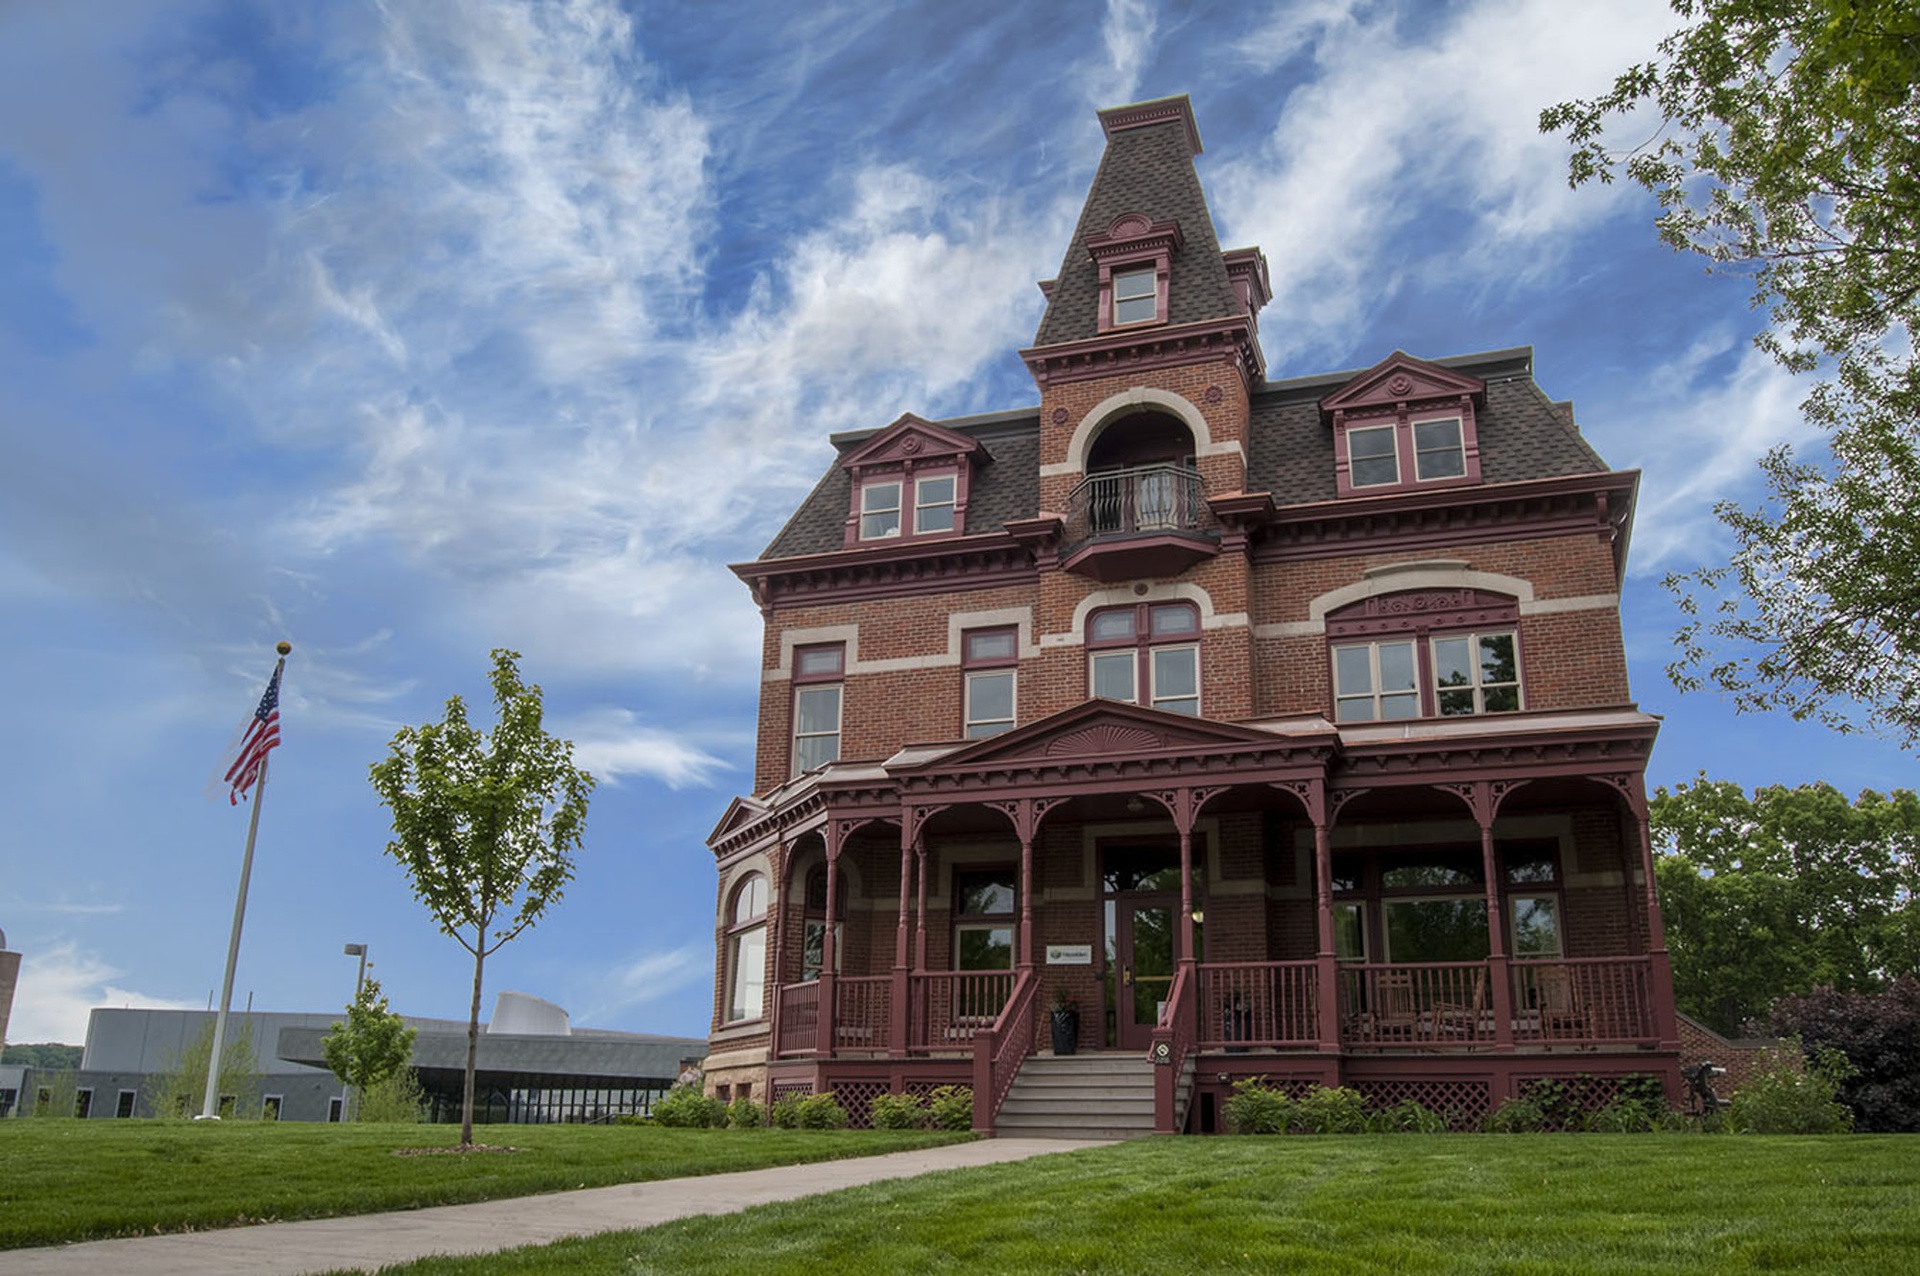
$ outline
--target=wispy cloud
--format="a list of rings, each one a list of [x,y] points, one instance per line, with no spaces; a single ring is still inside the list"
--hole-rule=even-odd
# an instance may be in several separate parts
[[[90,1009],[98,1007],[197,1009],[196,1003],[151,996],[112,982],[126,973],[70,942],[57,942],[47,947],[24,951],[17,991],[7,1036],[14,1041],[58,1041],[76,1045],[84,1041]]]
[[[708,945],[689,945],[661,952],[646,952],[629,957],[605,973],[580,1016],[584,1020],[602,1021],[611,1019],[623,1012],[654,1003],[670,1000],[675,993],[709,980],[713,970],[713,952]]]
[[[573,741],[575,761],[603,782],[617,783],[625,777],[653,777],[676,789],[710,784],[717,773],[729,769],[726,762],[670,731],[642,724],[631,710],[604,708],[554,724],[554,732]]]
[[[1149,0],[1107,0],[1100,33],[1105,55],[1104,63],[1090,63],[1085,73],[1088,99],[1097,108],[1132,102],[1137,97],[1142,76],[1153,53],[1158,17],[1155,5]]]

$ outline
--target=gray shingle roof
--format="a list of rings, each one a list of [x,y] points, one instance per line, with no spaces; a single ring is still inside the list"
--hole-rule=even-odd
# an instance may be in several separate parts
[[[1609,467],[1572,426],[1570,409],[1549,399],[1531,379],[1531,350],[1523,348],[1432,361],[1486,380],[1486,407],[1477,417],[1483,481],[1499,483],[1608,471]],[[1360,369],[1266,384],[1252,398],[1248,491],[1270,491],[1279,507],[1335,500],[1332,429],[1321,421],[1317,402],[1358,374]],[[980,440],[993,459],[973,472],[966,529],[970,535],[998,531],[1006,522],[1038,514],[1038,410],[1028,410],[934,422]],[[840,551],[851,497],[848,473],[835,463],[761,557],[771,559]],[[873,435],[869,431],[834,437],[842,453]]]
[[[1111,135],[1055,283],[1034,343],[1041,346],[1097,337],[1098,273],[1085,245],[1089,237],[1103,235],[1118,216],[1139,212],[1156,221],[1177,220],[1185,242],[1171,262],[1170,321],[1174,324],[1235,316],[1243,310],[1227,275],[1213,223],[1194,165],[1186,123],[1178,118],[1163,123],[1121,130]]]

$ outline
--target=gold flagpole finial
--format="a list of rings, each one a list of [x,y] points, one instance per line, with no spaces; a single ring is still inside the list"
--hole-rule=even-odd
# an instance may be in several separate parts
[[[292,644],[286,640],[281,640],[276,645],[276,650],[280,656],[285,657],[292,649]]]

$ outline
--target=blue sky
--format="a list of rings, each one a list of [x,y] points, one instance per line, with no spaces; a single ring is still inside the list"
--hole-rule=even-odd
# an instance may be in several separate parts
[[[487,987],[548,996],[589,1026],[703,1035],[709,1013],[713,876],[703,837],[750,774],[760,619],[726,564],[755,556],[828,462],[830,431],[1030,404],[1037,396],[1014,351],[1029,341],[1102,145],[1095,108],[1186,91],[1207,148],[1199,162],[1224,244],[1264,247],[1277,293],[1262,325],[1274,377],[1370,365],[1398,346],[1426,358],[1532,343],[1538,377],[1613,464],[1645,470],[1624,607],[1636,694],[1666,720],[1652,779],[1908,784],[1911,762],[1893,746],[1731,713],[1711,696],[1678,696],[1662,676],[1676,616],[1658,578],[1726,552],[1712,503],[1757,498],[1754,458],[1778,442],[1806,444],[1797,385],[1752,349],[1748,287],[1656,245],[1649,200],[1629,189],[1566,189],[1563,146],[1534,129],[1542,105],[1598,89],[1672,25],[1663,3],[1502,0],[1175,5],[1123,0],[997,6],[344,0],[76,2],[0,7],[0,654],[11,669],[0,926],[25,959],[10,1039],[81,1041],[90,1005],[205,1005],[219,979],[246,819],[206,786],[285,636],[293,642],[236,996],[277,1011],[336,1008],[352,991],[347,942],[365,942],[395,1005],[413,1015],[461,1015],[471,968],[410,895],[365,775],[399,725],[436,716],[449,693],[484,706],[488,649],[510,645],[600,784],[576,881],[557,912],[489,963]]]

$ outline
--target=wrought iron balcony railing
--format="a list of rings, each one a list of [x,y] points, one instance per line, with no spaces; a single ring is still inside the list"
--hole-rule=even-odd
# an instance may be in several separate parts
[[[1069,543],[1096,537],[1145,532],[1198,530],[1205,510],[1200,474],[1186,466],[1169,462],[1101,472],[1090,476],[1074,489],[1070,499],[1067,534]]]

